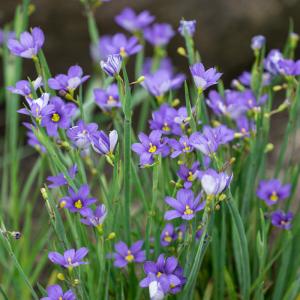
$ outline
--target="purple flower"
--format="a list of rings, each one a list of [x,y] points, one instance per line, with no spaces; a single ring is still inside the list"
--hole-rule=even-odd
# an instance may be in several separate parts
[[[300,60],[294,61],[290,59],[283,59],[278,63],[281,70],[281,73],[288,76],[299,76],[300,74]]]
[[[93,226],[98,228],[102,228],[102,225],[107,215],[107,211],[105,206],[106,205],[102,204],[98,206],[97,207],[94,211],[91,209],[90,208],[84,212],[84,218],[81,219],[81,223],[82,223],[89,226]]]
[[[184,164],[180,165],[177,175],[184,181],[184,188],[188,189],[192,187],[192,184],[195,179],[198,178],[199,166],[199,162],[194,162],[191,168],[189,168]]]
[[[128,247],[125,243],[121,241],[115,244],[115,251],[117,251],[113,254],[114,260],[114,266],[119,267],[117,268],[122,268],[126,267],[129,263],[135,262],[140,263],[144,262],[146,257],[145,255],[145,251],[141,250],[143,245],[143,242],[144,241],[140,240],[136,242],[129,248]]]
[[[289,197],[291,192],[291,185],[289,184],[282,185],[280,181],[277,179],[272,179],[268,180],[260,180],[259,185],[256,193],[259,198],[265,201],[268,206],[274,205],[275,204],[279,201],[283,200]]]
[[[203,189],[207,196],[217,195],[223,192],[229,185],[232,179],[232,174],[231,176],[227,174],[224,172],[217,173],[216,171],[212,169],[208,169],[208,170],[198,172],[200,181],[201,179],[201,184]]]
[[[172,77],[173,71],[173,65],[170,58],[167,57],[162,59],[160,62],[158,69],[154,70],[152,69],[153,67],[154,62],[153,58],[148,58],[150,57],[146,58],[143,67],[142,74],[146,77],[151,74],[153,74],[157,71],[160,70],[164,70],[170,74],[170,77]]]
[[[261,35],[256,35],[258,36],[254,36],[251,41],[251,48],[254,50],[259,50],[264,46],[266,41],[265,37]]]
[[[182,131],[180,125],[175,121],[178,116],[178,113],[175,108],[170,107],[168,104],[164,104],[159,107],[159,110],[156,111],[152,113],[152,120],[149,121],[151,130],[159,130],[164,134],[168,135],[170,134],[181,135]]]
[[[251,73],[247,71],[244,71],[238,78],[239,81],[245,86],[250,87],[251,85]],[[265,86],[269,85],[271,80],[271,77],[269,73],[265,72],[262,75],[262,85]]]
[[[222,75],[222,73],[216,72],[218,71],[214,68],[210,68],[207,70],[205,70],[204,65],[201,63],[197,63],[192,66],[190,66],[190,70],[194,80],[196,87],[201,91],[202,91],[213,85],[217,84],[218,81]]]
[[[208,126],[205,126],[202,134],[198,132],[193,133],[190,137],[190,142],[193,147],[200,151],[204,154],[209,156],[211,154],[216,152],[219,146],[219,145],[228,143],[232,140],[234,139],[234,131],[228,128],[224,125],[221,125],[215,128],[212,128]]]
[[[17,82],[15,87],[11,86],[7,87],[7,88],[11,93],[20,95],[26,97],[32,98],[31,92],[31,83],[34,90],[35,91],[40,87],[42,86],[42,77],[39,76],[38,78],[30,83],[28,80],[22,80]]]
[[[26,134],[28,139],[27,143],[32,147],[38,151],[45,153],[46,151],[45,147],[40,143],[38,139],[35,135],[33,131],[34,127],[35,126],[31,124],[26,122],[23,122],[23,124],[28,130]]]
[[[272,213],[271,214],[271,221],[273,225],[279,228],[288,230],[289,229],[291,228],[291,222],[293,218],[293,214],[292,212],[288,212],[286,213],[280,210],[278,210]]]
[[[279,63],[283,58],[283,56],[281,52],[277,49],[274,49],[270,51],[268,55],[265,59],[264,64],[265,69],[270,73],[274,75],[276,75],[280,73],[281,69]]]
[[[50,95],[49,93],[43,93],[40,98],[36,99],[32,99],[28,97],[25,98],[29,106],[29,108],[22,108],[18,110],[18,113],[32,116],[36,119],[40,120],[43,116],[50,115],[53,111],[54,107],[53,105],[49,105]]]
[[[108,75],[112,77],[113,77],[119,74],[122,64],[122,56],[118,54],[113,54],[115,55],[109,55],[106,61],[106,62],[102,60],[100,61],[100,65],[103,71]]]
[[[162,23],[156,23],[153,25],[145,29],[144,32],[145,39],[151,44],[155,46],[164,46],[168,44],[170,40],[175,34],[175,33],[170,24]]]
[[[156,281],[160,286],[164,294],[170,293],[175,294],[179,292],[182,288],[186,281],[185,277],[183,275],[183,270],[180,266],[177,259],[172,256],[165,259],[164,255],[162,254],[158,256],[157,262],[147,261],[144,264],[144,271],[147,277],[140,281],[140,286],[144,288],[149,286],[151,283]]]
[[[49,176],[48,175],[47,180],[51,182],[52,183],[47,186],[50,188],[54,188],[66,185],[68,184],[68,182],[64,174],[62,173],[60,173],[55,176]],[[71,179],[74,179],[76,174],[78,170],[77,165],[75,164],[68,170],[68,174]]]
[[[11,52],[13,55],[18,56],[25,58],[31,58],[36,57],[37,54],[39,50],[40,50],[44,43],[44,35],[43,31],[39,28],[38,27],[34,27],[31,31],[31,33],[30,33],[26,31],[22,33],[21,33],[19,42],[17,39],[11,38],[8,41],[7,47]]]
[[[114,130],[110,132],[108,136],[105,132],[101,131],[96,132],[92,137],[92,146],[94,150],[98,153],[102,155],[112,155],[118,141],[118,134],[116,130]]]
[[[76,125],[72,127],[67,130],[67,135],[70,140],[74,143],[74,145],[80,149],[84,150],[88,148],[89,147],[91,143],[92,137],[97,131],[98,127],[98,125],[94,123],[85,124],[82,120],[79,120]]]
[[[141,143],[134,143],[131,148],[135,152],[140,156],[140,164],[141,166],[150,165],[154,163],[154,156],[162,154],[164,156],[166,155],[168,151],[168,147],[163,143],[161,139],[162,134],[160,130],[155,130],[150,133],[149,137],[143,133],[139,133],[138,137]]]
[[[68,92],[73,95],[74,90],[79,86],[85,82],[90,76],[88,75],[83,76],[83,71],[81,67],[77,65],[76,65],[69,67],[67,75],[63,74],[59,74],[54,77],[49,79],[48,82],[50,88],[55,90],[59,90],[61,94]]]
[[[74,114],[76,109],[76,107],[73,103],[69,103],[65,104],[63,100],[60,98],[55,96],[50,99],[49,106],[50,112],[48,109],[44,114],[42,109],[42,115],[41,126],[46,128],[47,132],[49,136],[57,136],[58,134],[58,128],[67,129],[69,126],[71,122],[71,118]]]
[[[87,255],[88,251],[88,249],[84,247],[81,248],[77,250],[73,249],[66,250],[63,255],[57,252],[50,252],[48,255],[49,260],[53,263],[61,266],[65,268],[71,268],[76,267],[82,264],[86,264],[88,263],[81,260]]]
[[[109,111],[113,108],[117,107],[121,107],[121,103],[119,97],[118,88],[117,84],[111,84],[105,89],[94,89],[93,91],[96,104],[104,111]]]
[[[118,33],[113,36],[105,36],[101,38],[99,46],[100,51],[100,55],[104,58],[110,55],[120,55],[121,57],[125,57],[133,55],[141,51],[142,47],[139,43],[137,38],[136,37],[132,37],[128,38],[122,33]]]
[[[180,23],[180,25],[178,29],[179,33],[183,36],[185,36],[186,33],[189,36],[193,36],[195,32],[196,28],[196,20],[187,21],[185,20],[181,20]]]
[[[193,151],[194,149],[189,138],[185,135],[181,137],[180,138],[178,142],[176,139],[168,139],[168,143],[171,148],[171,158],[174,158],[178,156],[183,153],[188,153]]]
[[[64,293],[62,289],[59,285],[52,285],[47,287],[47,297],[44,297],[40,299],[43,300],[76,300],[76,297],[72,290],[69,290]]]
[[[95,198],[88,198],[89,192],[90,192],[89,187],[86,183],[79,188],[78,192],[76,192],[70,187],[68,191],[69,195],[65,197],[63,197],[60,201],[60,206],[63,207],[67,208],[69,211],[73,213],[78,212],[84,216],[85,214],[89,212],[89,206],[97,201],[96,200]]]
[[[168,223],[167,223],[164,228],[160,236],[160,244],[164,247],[168,246],[172,243],[171,242],[177,239],[177,234],[173,225],[174,224]]]
[[[120,14],[115,17],[115,20],[117,24],[126,30],[133,33],[141,30],[148,26],[154,21],[155,17],[150,14],[149,11],[142,11],[141,13],[137,14],[136,14],[134,10],[130,8],[125,8]]]
[[[161,97],[167,92],[173,89],[176,89],[180,88],[185,79],[186,78],[184,74],[178,74],[174,76],[168,71],[166,70],[161,69],[152,74],[149,74],[145,76],[145,80],[142,82],[142,86],[155,97]]]
[[[165,221],[166,220],[171,220],[177,218],[181,218],[184,220],[190,220],[194,218],[196,213],[197,212],[204,209],[205,205],[205,201],[204,201],[200,203],[201,194],[200,194],[195,198],[194,199],[194,194],[191,190],[185,189],[180,189],[177,193],[176,199],[175,199],[171,197],[167,197],[165,198],[165,202],[175,210],[173,210],[167,211],[164,216]]]
[[[240,116],[236,121],[237,127],[240,133],[245,137],[251,136],[250,135],[251,132],[255,132],[256,130],[255,121],[254,123],[251,119],[250,121],[246,116]]]

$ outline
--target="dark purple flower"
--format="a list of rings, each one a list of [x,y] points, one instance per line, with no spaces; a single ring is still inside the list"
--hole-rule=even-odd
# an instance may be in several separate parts
[[[222,75],[222,73],[216,72],[218,71],[214,68],[210,68],[206,70],[205,69],[203,64],[201,63],[197,63],[192,66],[190,66],[190,70],[194,80],[196,87],[201,91],[202,91],[213,85],[217,84],[218,81]]]
[[[67,75],[63,74],[59,74],[54,77],[55,78],[50,78],[48,81],[49,86],[51,89],[58,90],[63,94],[66,92],[70,93],[72,95],[75,89],[85,82],[90,76],[88,75],[83,76],[83,71],[81,67],[77,65],[76,65],[69,67]]]
[[[145,29],[144,32],[145,39],[151,44],[155,46],[164,46],[168,44],[170,40],[175,34],[175,33],[170,24],[162,23],[156,23],[153,25]]]
[[[170,293],[175,294],[179,292],[182,288],[186,281],[185,277],[183,275],[183,270],[180,266],[177,259],[172,256],[165,259],[164,255],[162,254],[158,256],[157,262],[147,261],[144,264],[144,271],[147,277],[140,281],[140,286],[144,288],[149,286],[151,283],[156,281],[160,286],[164,294]]]
[[[72,127],[67,130],[67,135],[70,140],[74,143],[74,145],[80,149],[84,150],[88,148],[89,147],[91,143],[92,137],[97,131],[98,127],[98,125],[94,123],[90,123],[86,124],[81,120],[79,120],[76,125]]]
[[[184,188],[188,189],[192,187],[192,184],[195,179],[198,178],[199,166],[199,162],[194,162],[191,168],[188,168],[185,164],[181,164],[177,173],[177,174],[184,182]]]
[[[77,250],[73,249],[66,250],[63,255],[57,252],[50,252],[48,255],[49,260],[53,263],[61,266],[65,268],[71,268],[76,267],[82,264],[86,264],[88,263],[81,260],[87,255],[88,251],[88,249],[84,247],[81,248]]]
[[[271,213],[271,221],[273,225],[279,228],[288,230],[289,229],[290,229],[292,225],[291,222],[293,218],[293,214],[292,212],[288,212],[286,213],[280,210],[274,211],[276,212]]]
[[[7,87],[7,88],[11,93],[20,95],[26,97],[32,98],[31,84],[35,92],[39,87],[43,86],[42,85],[42,77],[39,76],[38,78],[30,83],[28,80],[22,80],[17,82],[15,87],[11,86]]]
[[[177,218],[181,218],[185,220],[190,220],[194,218],[196,213],[197,212],[204,209],[205,205],[205,201],[199,203],[201,198],[201,194],[200,194],[195,198],[194,199],[194,194],[191,190],[185,189],[180,189],[177,193],[176,199],[175,199],[171,197],[167,197],[165,198],[165,202],[174,209],[166,212],[164,216],[165,220],[171,220]]]
[[[155,130],[151,132],[149,136],[148,136],[143,133],[139,133],[138,137],[141,143],[134,143],[131,148],[135,152],[140,156],[140,164],[141,166],[150,165],[154,163],[154,156],[162,154],[163,156],[167,154],[168,150],[169,151],[167,146],[163,143],[161,139],[162,134],[160,130]]]
[[[43,31],[39,28],[38,27],[34,27],[31,31],[31,33],[30,33],[26,31],[22,33],[21,33],[19,42],[17,39],[11,38],[8,41],[8,42],[7,46],[13,55],[22,57],[27,58],[31,58],[36,57],[37,54],[39,50],[40,50],[44,43],[44,35]]]
[[[200,151],[204,154],[209,156],[211,154],[216,152],[219,146],[219,145],[226,144],[233,140],[234,138],[234,131],[228,128],[224,125],[220,125],[219,127],[213,128],[209,126],[205,126],[202,134],[198,132],[193,133],[190,137],[190,142],[193,147]]]
[[[245,137],[249,137],[251,132],[255,132],[256,130],[255,122],[251,120],[250,120],[245,116],[240,116],[236,121],[237,127],[240,133]]]
[[[231,176],[224,172],[217,173],[214,169],[209,169],[205,171],[200,171],[198,174],[201,181],[201,184],[203,189],[207,196],[217,195],[223,192],[229,185],[232,179],[232,174]]]
[[[72,290],[69,290],[64,293],[62,289],[59,285],[52,285],[47,287],[47,297],[44,297],[40,299],[43,300],[76,300],[76,297]]]
[[[168,144],[171,148],[171,158],[174,158],[178,156],[183,153],[188,153],[193,151],[194,149],[188,136],[185,135],[181,137],[180,138],[178,141],[175,139],[168,139]]]
[[[288,76],[299,76],[300,74],[300,60],[294,61],[290,59],[283,59],[278,63],[281,70],[281,73]]]
[[[109,111],[116,107],[121,107],[121,103],[119,97],[118,88],[117,84],[111,84],[105,89],[100,89],[98,88],[93,90],[95,101],[98,106],[104,111]]]
[[[280,73],[281,69],[279,63],[283,58],[283,56],[281,52],[277,49],[274,49],[270,51],[268,55],[265,59],[264,64],[265,69],[270,73],[274,75],[276,75]]]
[[[113,36],[105,36],[100,39],[99,50],[100,50],[100,54],[102,58],[105,58],[110,55],[119,55],[124,58],[125,57],[133,55],[141,51],[142,47],[139,43],[138,39],[136,37],[132,37],[128,38],[122,33],[118,33]]]
[[[174,224],[168,223],[167,223],[164,228],[160,236],[160,244],[164,247],[168,246],[172,243],[171,242],[176,240],[177,238],[177,234],[173,225]]]
[[[115,17],[115,20],[118,25],[132,33],[139,31],[143,29],[149,25],[154,21],[155,17],[150,14],[149,11],[142,11],[141,13],[137,14],[136,14],[134,10],[130,8],[125,8],[120,14]]]
[[[135,262],[140,263],[144,262],[146,257],[145,252],[142,248],[144,241],[140,240],[136,242],[129,248],[128,247],[125,243],[121,241],[115,244],[115,251],[117,251],[113,254],[114,260],[114,266],[119,267],[117,268],[122,268],[126,267],[129,263]]]
[[[54,188],[66,185],[68,184],[68,182],[64,174],[62,173],[60,173],[55,176],[49,176],[48,175],[47,180],[51,182],[52,183],[47,186],[50,188]],[[78,170],[77,165],[75,164],[68,170],[68,174],[71,179],[74,179],[76,174]]]
[[[97,229],[101,229],[102,227],[102,225],[107,215],[107,211],[105,206],[106,205],[102,204],[98,206],[97,207],[94,211],[91,209],[86,210],[84,214],[84,218],[82,219],[81,220],[82,223],[89,226],[93,226],[99,228]]]
[[[178,74],[174,76],[170,72],[166,70],[161,69],[152,74],[149,74],[145,76],[145,80],[142,82],[142,86],[148,90],[153,96],[157,97],[161,97],[167,92],[173,89],[177,89],[180,88],[185,79],[186,78],[184,74]]]
[[[159,130],[164,134],[168,135],[170,134],[181,135],[182,131],[180,125],[175,121],[178,116],[178,113],[175,108],[170,107],[168,104],[164,104],[159,107],[159,110],[156,111],[152,113],[152,120],[149,121],[151,130]]]
[[[185,34],[189,36],[193,36],[195,32],[196,28],[196,20],[187,21],[185,20],[181,20],[180,23],[180,25],[178,29],[179,32],[183,37]]]
[[[63,207],[67,208],[69,211],[73,213],[78,212],[84,216],[85,214],[89,212],[89,206],[97,201],[96,200],[95,198],[88,198],[89,193],[90,193],[89,187],[86,183],[79,188],[78,192],[76,192],[70,187],[68,191],[70,195],[63,197],[60,201],[60,206]]]
[[[115,148],[118,141],[118,134],[116,130],[114,130],[110,132],[108,136],[105,132],[101,131],[97,131],[92,137],[92,146],[94,150],[98,153],[102,155],[107,155],[109,156],[113,154]]]
[[[260,180],[259,185],[256,193],[259,198],[265,201],[268,206],[274,205],[275,204],[279,201],[283,200],[289,197],[291,192],[291,185],[289,184],[282,185],[280,181],[277,179],[272,179],[268,180]]]
[[[251,41],[251,48],[254,50],[259,50],[264,46],[266,41],[265,37],[261,35],[256,35],[258,36],[254,36]]]
[[[49,106],[50,111],[47,110],[44,114],[42,109],[42,115],[41,126],[46,128],[47,132],[49,136],[57,136],[58,134],[58,128],[67,129],[70,125],[71,121],[71,117],[75,114],[76,106],[72,103],[64,103],[64,101],[60,98],[55,96],[50,99]]]
[[[101,60],[100,63],[100,65],[103,71],[108,75],[112,77],[113,77],[119,74],[122,64],[122,56],[118,54],[113,54],[115,55],[109,55],[106,61]]]

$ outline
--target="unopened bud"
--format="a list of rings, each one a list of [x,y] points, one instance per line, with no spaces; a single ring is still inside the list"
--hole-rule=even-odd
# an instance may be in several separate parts
[[[179,105],[180,104],[180,100],[177,98],[173,100],[172,103],[172,107],[175,107]]]
[[[273,150],[274,149],[274,145],[272,143],[268,143],[265,148],[264,152],[267,153]]]
[[[177,49],[177,53],[182,56],[187,56],[187,54],[185,48],[181,47],[178,47]]]
[[[66,205],[67,204],[66,201],[64,201],[64,200],[60,202],[59,205],[60,208],[64,208]]]
[[[79,284],[80,283],[79,279],[74,279],[73,282],[73,286],[75,286]]]
[[[45,188],[41,188],[40,190],[43,198],[45,200],[49,199],[48,198],[47,192]]]
[[[58,273],[57,275],[57,279],[63,281],[65,280],[65,277],[63,273]]]
[[[115,232],[111,232],[108,236],[107,239],[110,240],[114,239],[116,237],[116,233]]]

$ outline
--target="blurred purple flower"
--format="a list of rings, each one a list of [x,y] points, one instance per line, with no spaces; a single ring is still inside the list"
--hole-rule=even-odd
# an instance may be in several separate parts
[[[277,49],[272,49],[274,50],[271,50],[266,58],[265,58],[264,62],[264,66],[267,71],[273,75],[276,75],[280,73],[281,69],[279,63],[284,58],[281,52]]]
[[[271,221],[273,225],[279,228],[288,230],[289,229],[290,229],[292,225],[291,222],[293,218],[293,214],[292,212],[288,212],[286,213],[280,210],[274,211],[276,212],[271,213]]]
[[[180,23],[180,25],[178,29],[179,32],[183,37],[186,33],[189,36],[193,36],[195,32],[196,28],[196,20],[187,21],[185,20],[181,20]]]
[[[98,88],[93,90],[95,101],[98,106],[104,111],[109,111],[114,108],[117,107],[121,107],[121,103],[119,97],[118,88],[117,84],[111,84],[105,89],[100,89]]]
[[[290,59],[283,59],[278,63],[281,70],[281,73],[288,76],[299,76],[300,74],[300,60],[294,61]]]
[[[89,226],[93,226],[98,228],[102,227],[102,225],[107,215],[107,211],[105,206],[106,205],[102,204],[98,206],[97,206],[95,210],[93,210],[89,208],[83,213],[84,217],[84,218],[81,219],[81,223],[82,223]]]
[[[31,84],[35,92],[39,87],[43,86],[42,85],[42,77],[40,76],[35,80],[30,83],[28,80],[22,80],[17,82],[15,87],[11,86],[7,87],[7,91],[8,89],[11,93],[20,95],[26,97],[32,98]]]
[[[172,243],[171,242],[176,240],[177,238],[177,234],[173,225],[174,224],[168,223],[167,223],[164,228],[160,236],[160,244],[164,247],[168,246]]]
[[[194,149],[188,136],[184,135],[183,137],[182,135],[178,141],[175,139],[168,139],[168,144],[171,148],[171,158],[175,158],[181,154],[184,153],[188,153],[193,151]]]
[[[188,168],[185,164],[181,164],[177,173],[178,177],[184,181],[184,188],[188,189],[192,187],[192,184],[195,179],[198,178],[199,166],[200,165],[199,162],[194,162],[191,168]]]
[[[145,29],[144,32],[145,39],[151,44],[154,46],[164,46],[168,44],[171,39],[175,34],[175,33],[170,24],[164,23],[156,23],[152,25],[152,26]]]
[[[254,36],[251,40],[251,48],[254,50],[259,50],[264,46],[266,41],[265,37],[261,35],[256,35],[258,36]]]
[[[48,176],[46,179],[52,183],[47,186],[50,188],[54,188],[66,185],[68,184],[68,182],[64,174],[62,173],[60,173],[55,176]],[[78,170],[76,163],[75,165],[74,165],[68,170],[68,174],[71,179],[74,179],[76,174]]]
[[[47,287],[47,297],[44,297],[40,299],[43,300],[76,300],[76,296],[75,295],[72,291],[71,289],[67,291],[64,293],[62,289],[59,285],[52,285]]]

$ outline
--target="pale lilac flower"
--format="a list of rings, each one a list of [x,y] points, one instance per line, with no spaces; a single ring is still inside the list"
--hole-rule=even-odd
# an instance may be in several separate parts
[[[81,260],[87,255],[88,251],[88,249],[84,247],[81,248],[77,250],[73,249],[66,250],[63,255],[57,252],[50,252],[48,255],[49,260],[55,264],[59,265],[65,268],[71,268],[76,267],[83,264],[87,264],[88,263]]]
[[[107,215],[107,211],[105,206],[106,205],[102,204],[98,206],[97,206],[95,210],[90,209],[90,208],[83,213],[84,218],[81,219],[81,223],[82,223],[89,226],[93,226],[99,228],[101,228],[104,221]]]
[[[44,43],[44,35],[43,31],[39,28],[38,27],[34,27],[31,31],[31,33],[30,33],[26,31],[20,34],[20,40],[18,40],[13,38],[9,38],[7,46],[13,55],[18,56],[25,58],[32,58],[37,56],[39,50],[40,50]]]
[[[259,50],[264,46],[266,41],[265,37],[261,35],[256,35],[258,36],[254,36],[251,41],[251,48],[254,50]]]
[[[171,158],[175,158],[181,154],[184,153],[188,153],[193,151],[194,149],[190,140],[188,136],[185,135],[181,137],[180,138],[178,141],[175,139],[168,139],[168,144],[171,148]]]
[[[126,7],[120,14],[115,17],[115,20],[118,25],[132,33],[139,31],[143,29],[148,26],[154,21],[155,17],[150,14],[149,11],[143,11],[137,15],[133,9]]]
[[[145,39],[151,44],[155,46],[164,46],[168,44],[170,40],[175,34],[175,33],[170,24],[162,23],[156,23],[153,25],[145,29],[144,32]]]
[[[50,188],[54,188],[62,186],[69,184],[68,183],[66,176],[65,177],[64,173],[60,173],[55,176],[49,176],[48,175],[47,180],[52,183],[47,186]],[[78,171],[77,165],[75,164],[68,170],[68,174],[71,179],[74,179],[76,174]]]
[[[22,80],[17,82],[15,88],[14,86],[10,86],[6,88],[11,92],[11,93],[20,95],[26,97],[32,98],[32,95],[31,84],[35,92],[39,87],[43,86],[42,85],[42,77],[40,76],[35,80],[30,83],[28,80]]]
[[[176,240],[177,238],[177,234],[173,224],[169,223],[167,223],[164,228],[160,236],[160,244],[164,247],[168,246],[172,243],[171,242]]]
[[[267,71],[273,75],[276,75],[280,73],[281,69],[279,63],[280,61],[284,59],[283,55],[278,49],[274,49],[270,51],[268,55],[265,59],[264,62],[264,66]]]
[[[195,32],[196,28],[196,20],[186,21],[188,20],[181,20],[180,23],[180,25],[178,29],[179,32],[183,37],[186,33],[189,36],[193,36]]]

